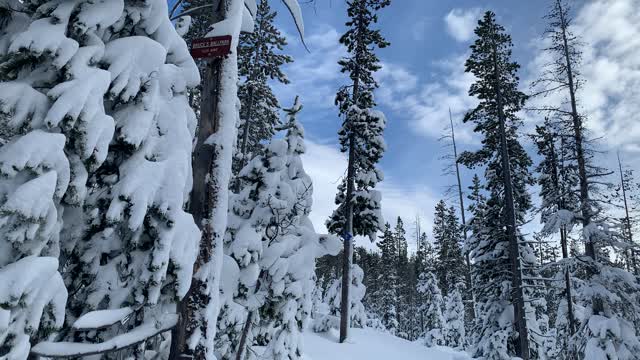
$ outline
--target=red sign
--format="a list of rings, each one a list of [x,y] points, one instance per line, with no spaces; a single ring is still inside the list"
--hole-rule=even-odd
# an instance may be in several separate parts
[[[212,58],[226,56],[230,51],[232,38],[229,34],[225,36],[214,37],[197,39],[192,40],[191,53],[192,57],[197,59],[204,58]]]

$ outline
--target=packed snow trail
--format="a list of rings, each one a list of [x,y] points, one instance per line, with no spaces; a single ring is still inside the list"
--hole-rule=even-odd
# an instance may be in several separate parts
[[[398,360],[470,360],[469,356],[464,353],[455,351],[445,347],[437,347],[429,348],[419,343],[412,342],[387,334],[382,333],[372,329],[363,329],[351,328],[349,334],[349,340],[343,344],[338,343],[338,333],[336,329],[326,333],[316,333],[309,331],[304,334],[304,360],[387,360],[391,359]]]

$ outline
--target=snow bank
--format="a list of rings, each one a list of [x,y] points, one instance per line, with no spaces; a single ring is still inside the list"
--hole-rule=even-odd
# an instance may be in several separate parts
[[[391,359],[404,360],[471,360],[469,356],[464,353],[458,352],[445,347],[428,348],[420,344],[411,342],[388,334],[381,333],[371,329],[361,329],[351,328],[349,342],[341,345],[338,341],[338,331],[319,334],[308,332],[304,334],[304,360],[387,360]]]

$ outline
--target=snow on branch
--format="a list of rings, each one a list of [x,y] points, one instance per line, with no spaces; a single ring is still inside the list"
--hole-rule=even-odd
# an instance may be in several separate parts
[[[166,314],[152,322],[148,322],[137,327],[126,333],[116,336],[111,339],[101,343],[90,344],[86,343],[62,342],[43,342],[38,344],[33,347],[31,353],[34,355],[52,358],[69,357],[81,357],[106,353],[120,350],[142,343],[148,339],[170,330],[177,324],[178,318],[178,314]]]
[[[73,327],[74,329],[83,330],[89,330],[98,329],[111,326],[118,322],[125,322],[134,311],[131,307],[126,307],[121,309],[99,310],[90,312],[82,316],[74,322]]]

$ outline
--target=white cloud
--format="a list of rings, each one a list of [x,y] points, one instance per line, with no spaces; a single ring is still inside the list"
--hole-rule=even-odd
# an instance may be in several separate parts
[[[465,56],[459,56],[450,60],[437,63],[436,68],[445,74],[444,78],[431,82],[422,83],[418,77],[400,65],[384,63],[382,68],[377,77],[381,85],[377,93],[377,99],[400,115],[408,118],[411,128],[419,134],[434,139],[441,137],[449,122],[449,108],[457,125],[457,139],[462,143],[476,143],[470,126],[460,124],[463,115],[477,104],[477,100],[468,96],[468,90],[474,79],[473,75],[463,72]]]
[[[314,202],[312,212],[310,217],[317,231],[326,233],[325,221],[335,209],[334,200],[338,184],[345,172],[347,164],[346,156],[338,150],[337,146],[320,144],[307,139],[307,152],[302,156],[306,172],[312,177],[314,188]],[[423,220],[423,224],[427,224],[424,230],[430,234],[429,227],[432,222],[432,215],[436,202],[436,197],[430,189],[425,186],[399,186],[390,176],[380,184],[379,189],[382,194],[382,205],[385,221],[394,224],[398,216],[402,217],[409,235],[413,229],[411,223],[417,215]],[[367,239],[361,238],[357,240],[359,244],[371,248],[376,248]],[[410,242],[411,247],[415,245]]]
[[[579,8],[571,30],[581,38],[583,52],[582,61],[578,69],[584,82],[579,90],[579,96],[581,112],[586,116],[586,125],[592,133],[592,137],[602,137],[609,150],[618,149],[637,155],[626,156],[627,159],[638,159],[640,134],[640,122],[638,116],[640,112],[640,50],[640,3],[636,0],[594,0]],[[548,54],[541,53],[528,65],[533,77],[538,74],[542,65],[549,61]],[[561,103],[564,98],[560,94],[554,97],[537,100],[549,103]],[[640,161],[636,160],[635,168],[640,168]],[[544,48],[544,42],[538,46]]]
[[[455,39],[460,42],[465,42],[470,40],[473,36],[477,21],[480,16],[482,10],[478,8],[463,9],[455,8],[450,11],[445,17],[444,19],[448,33]]]
[[[336,84],[346,78],[340,71],[338,60],[346,55],[345,49],[339,42],[340,35],[335,28],[328,26],[320,26],[318,31],[304,38],[310,51],[296,56],[293,63],[286,66],[284,71],[293,83],[286,85],[277,83],[273,86],[280,100],[292,99],[299,94],[303,103],[312,105],[316,108],[327,109],[334,107],[334,100],[337,89]],[[290,35],[288,39],[294,39]]]

